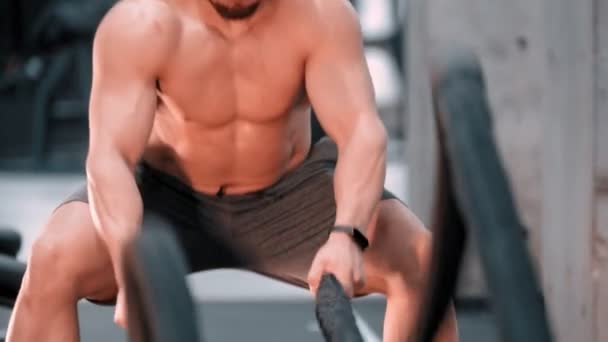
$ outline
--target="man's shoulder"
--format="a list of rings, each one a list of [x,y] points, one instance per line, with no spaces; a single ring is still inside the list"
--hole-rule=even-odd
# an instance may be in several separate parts
[[[329,42],[338,44],[344,40],[361,39],[361,30],[358,15],[350,1],[346,0],[294,0],[294,3],[298,3],[301,21],[301,24],[305,26],[306,38],[311,48],[310,53],[314,52],[316,48],[324,45]]]
[[[321,27],[328,27],[334,25],[338,21],[350,21],[358,19],[357,14],[353,6],[349,0],[297,0],[301,5],[305,7],[308,15],[307,19],[315,21]]]
[[[339,39],[339,36],[347,31],[355,32],[359,30],[359,20],[358,15],[350,1],[346,0],[295,0],[294,4],[301,15],[302,20],[304,25],[308,27],[307,31],[313,35],[315,40],[330,38],[334,37]]]
[[[109,11],[99,25],[95,36],[94,49],[94,59],[99,68],[109,64],[116,66],[121,65],[129,65],[146,74],[158,72],[170,57],[172,52],[178,43],[181,26],[179,19],[172,8],[161,0],[121,0]]]
[[[148,44],[152,41],[172,40],[179,31],[180,21],[178,16],[173,8],[166,2],[162,0],[120,0],[110,9],[101,22],[97,30],[97,35],[103,35],[112,37],[112,40],[130,40],[143,41],[149,39]]]

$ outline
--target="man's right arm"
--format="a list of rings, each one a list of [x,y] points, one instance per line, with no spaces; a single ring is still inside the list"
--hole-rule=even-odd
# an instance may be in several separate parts
[[[128,0],[118,4],[105,16],[97,31],[94,44],[93,77],[89,114],[90,135],[89,150],[86,165],[90,209],[97,231],[108,246],[116,274],[120,274],[121,252],[123,245],[137,234],[141,221],[143,205],[134,177],[134,169],[146,146],[152,127],[157,101],[155,84],[159,71],[171,50],[171,20],[161,7],[156,9],[139,1]]]

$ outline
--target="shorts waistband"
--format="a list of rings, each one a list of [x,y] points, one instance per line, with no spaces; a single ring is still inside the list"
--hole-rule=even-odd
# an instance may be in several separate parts
[[[262,189],[241,194],[211,194],[200,192],[194,189],[188,184],[184,182],[179,178],[171,174],[167,173],[152,166],[148,163],[144,161],[141,161],[138,166],[137,174],[143,184],[151,181],[160,183],[164,186],[183,193],[187,193],[201,200],[217,202],[240,202],[260,199],[270,195],[272,186]]]
[[[138,176],[143,183],[151,181],[158,182],[163,186],[172,188],[174,190],[191,195],[202,201],[207,201],[217,203],[240,203],[258,201],[262,198],[266,198],[271,199],[288,191],[310,177],[312,177],[318,172],[324,172],[327,168],[327,163],[334,164],[337,156],[337,151],[334,143],[329,138],[324,138],[314,145],[306,159],[298,166],[293,170],[283,175],[271,185],[265,188],[254,191],[241,194],[220,194],[222,195],[202,193],[196,190],[176,176],[169,174],[154,167],[144,161],[140,161],[137,172]]]

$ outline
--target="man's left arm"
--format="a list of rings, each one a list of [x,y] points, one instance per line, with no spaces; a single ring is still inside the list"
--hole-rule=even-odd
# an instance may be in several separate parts
[[[338,150],[338,159],[334,176],[335,197],[337,206],[336,225],[344,225],[353,226],[365,233],[383,190],[386,167],[386,131],[376,109],[373,86],[365,58],[361,30],[356,12],[344,1],[327,1],[320,37],[306,62],[306,89],[321,125],[328,135],[336,143]]]

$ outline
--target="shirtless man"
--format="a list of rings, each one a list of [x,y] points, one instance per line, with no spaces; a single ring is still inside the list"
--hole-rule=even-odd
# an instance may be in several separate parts
[[[387,135],[376,110],[373,91],[365,59],[357,15],[346,0],[123,0],[111,9],[98,28],[94,45],[94,70],[90,109],[90,145],[86,167],[88,184],[57,208],[33,247],[24,281],[9,326],[8,341],[78,341],[76,302],[83,298],[95,301],[117,301],[115,321],[123,327],[127,325],[120,267],[123,247],[138,233],[145,213],[152,212],[168,218],[183,245],[192,272],[216,268],[239,267],[315,290],[324,271],[334,273],[351,296],[379,293],[387,295],[384,341],[406,341],[411,336],[428,268],[431,236],[405,205],[384,189]],[[310,109],[312,105],[329,138],[310,146]],[[457,341],[457,330],[453,310],[439,331],[438,341]],[[365,249],[365,237],[369,238],[369,248]],[[247,261],[234,257],[235,252]]]

